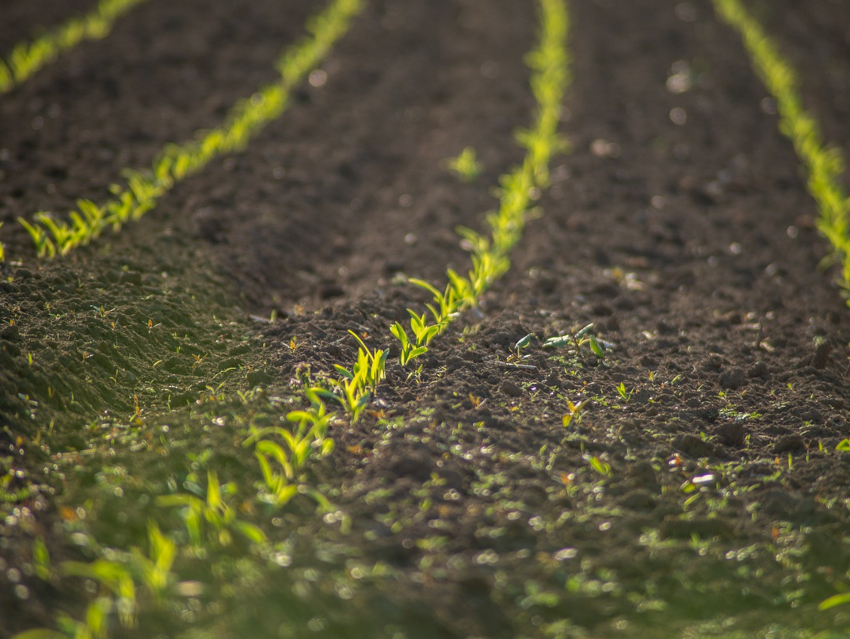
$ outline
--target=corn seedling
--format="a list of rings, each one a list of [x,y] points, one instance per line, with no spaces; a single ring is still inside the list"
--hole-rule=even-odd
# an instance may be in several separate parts
[[[805,110],[798,90],[799,82],[795,72],[759,23],[747,10],[739,0],[714,0],[715,9],[719,16],[740,33],[756,73],[776,100],[780,119],[780,131],[792,141],[795,150],[808,174],[808,189],[819,207],[818,229],[831,244],[833,251],[823,264],[836,263],[841,266],[841,285],[850,307],[850,200],[840,182],[844,167],[844,160],[840,150],[836,147],[824,144],[820,127],[815,117]]]
[[[134,563],[140,573],[142,581],[159,605],[163,603],[166,592],[173,582],[174,577],[171,571],[178,550],[175,542],[162,533],[155,522],[151,521],[148,524],[149,555],[144,554],[139,548],[133,548],[133,557]]]
[[[585,455],[584,458],[591,468],[604,477],[609,477],[612,473],[611,465],[597,456],[593,456]]]
[[[371,351],[356,333],[348,331],[359,343],[357,359],[353,367],[349,369],[335,363],[334,368],[339,375],[337,379],[331,381],[332,390],[322,389],[318,391],[322,397],[335,401],[349,414],[352,422],[356,422],[360,415],[376,392],[379,384],[385,377],[385,369],[388,352],[384,350]]]
[[[88,244],[110,226],[116,232],[129,222],[137,220],[156,206],[157,201],[177,183],[199,172],[218,156],[242,150],[263,127],[280,116],[288,106],[290,93],[305,76],[312,69],[327,55],[333,45],[348,29],[351,21],[362,8],[363,0],[334,0],[325,10],[308,21],[308,36],[282,55],[277,64],[280,77],[278,82],[262,87],[251,97],[236,104],[221,126],[205,132],[198,139],[180,145],[168,144],[155,161],[151,169],[143,172],[124,170],[125,185],[111,188],[114,198],[101,206],[87,200],[77,201],[77,209],[69,213],[69,221],[59,220],[47,212],[38,212],[31,221],[18,218],[32,238],[39,256],[50,258],[68,253],[77,247]]]
[[[71,622],[76,626],[74,636],[80,639],[102,639],[107,637],[109,615],[116,611],[122,627],[131,628],[136,625],[136,589],[132,575],[126,566],[117,562],[100,559],[90,564],[71,561],[60,563],[60,569],[63,575],[88,579],[98,584],[98,596],[87,608],[85,622]]]
[[[579,423],[582,416],[582,411],[586,405],[588,400],[581,401],[577,403],[574,403],[568,399],[568,413],[565,414],[562,419],[562,423],[565,428],[570,426],[574,422]]]
[[[819,610],[824,611],[840,605],[845,605],[850,604],[850,592],[844,592],[832,596],[821,602],[818,607]]]
[[[617,388],[617,392],[626,403],[630,403],[629,402],[634,392],[634,389],[628,391],[625,384],[621,382]]]
[[[605,355],[605,348],[610,348],[612,345],[606,342],[598,340],[591,332],[594,327],[592,322],[573,334],[569,334],[550,338],[546,340],[543,345],[544,348],[561,348],[566,347],[570,348],[570,353],[577,355],[581,353],[583,349],[587,349],[599,359],[604,359]]]
[[[95,9],[86,15],[72,19],[52,32],[42,35],[31,42],[21,43],[15,46],[5,60],[0,60],[0,94],[8,92],[47,65],[53,62],[61,54],[73,48],[83,41],[103,38],[111,31],[114,21],[146,0],[102,0]]]
[[[317,451],[323,456],[329,455],[333,449],[333,440],[325,437],[332,415],[321,398],[322,388],[305,388],[305,395],[311,403],[308,409],[291,411],[286,416],[287,421],[297,424],[297,428],[293,431],[280,427],[270,427],[259,429],[252,427],[251,434],[242,445],[255,445],[255,454],[260,464],[265,484],[266,494],[264,500],[278,507],[283,506],[298,494],[301,468],[311,454]],[[276,436],[283,444],[270,438]],[[272,462],[276,462],[275,468]]]
[[[427,289],[433,296],[436,306],[427,306],[434,319],[434,324],[425,323],[426,316],[410,311],[413,340],[399,323],[394,324],[391,331],[401,344],[401,364],[406,365],[427,351],[427,344],[447,327],[451,321],[462,312],[476,307],[480,298],[510,267],[509,253],[521,238],[531,205],[541,189],[549,186],[549,163],[553,155],[564,150],[566,146],[557,133],[563,97],[570,80],[569,56],[565,46],[569,24],[569,18],[564,0],[539,0],[541,26],[536,47],[525,58],[532,71],[531,85],[537,106],[533,127],[516,133],[516,139],[526,152],[523,162],[501,178],[496,192],[499,202],[499,209],[487,216],[488,237],[465,227],[456,229],[471,256],[472,268],[465,277],[451,269],[447,270],[448,283],[444,292],[424,281],[411,279],[411,283]]]
[[[157,498],[157,504],[166,507],[180,507],[190,543],[197,548],[203,548],[203,533],[205,522],[212,528],[215,538],[221,546],[226,547],[232,543],[232,531],[238,532],[250,541],[259,544],[265,542],[266,538],[262,530],[252,524],[238,520],[235,511],[225,500],[225,495],[232,495],[235,489],[231,483],[220,485],[216,472],[208,470],[208,481],[206,499],[185,493],[161,496]]]
[[[474,147],[466,147],[457,157],[444,160],[445,166],[459,177],[465,182],[472,182],[481,174],[483,167],[477,158]]]

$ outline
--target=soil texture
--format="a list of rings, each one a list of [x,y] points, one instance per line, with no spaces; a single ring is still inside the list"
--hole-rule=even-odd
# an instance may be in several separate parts
[[[499,177],[523,159],[513,132],[530,124],[534,107],[524,57],[534,44],[538,15],[533,0],[373,0],[285,112],[241,153],[215,161],[202,173],[178,185],[144,219],[65,258],[40,263],[16,219],[42,209],[66,211],[82,196],[102,202],[123,168],[148,166],[162,146],[218,124],[231,105],[274,77],[277,54],[302,35],[316,2],[150,0],[119,20],[108,38],[84,44],[0,99],[0,232],[8,256],[0,289],[0,637],[82,616],[90,594],[75,580],[39,574],[32,543],[43,539],[54,562],[95,559],[95,548],[143,547],[156,498],[215,469],[244,501],[240,513],[264,530],[275,550],[260,555],[238,541],[214,561],[195,556],[169,604],[140,614],[138,629],[114,628],[123,637],[295,637],[850,638],[850,606],[818,611],[818,603],[850,586],[850,453],[837,450],[848,437],[850,312],[822,259],[829,249],[814,227],[817,212],[791,144],[779,131],[775,106],[753,73],[737,34],[716,19],[709,1],[571,0],[572,77],[560,127],[572,150],[554,159],[551,186],[541,194],[508,273],[410,368],[400,366],[389,326],[429,302],[408,276],[443,284],[447,267],[464,272],[470,264],[455,227],[482,229]],[[352,365],[358,349],[350,330],[390,353],[386,379],[359,421],[333,420],[334,453],[309,463],[309,483],[334,505],[321,513],[306,493],[274,513],[244,505],[259,476],[253,454],[242,445],[244,424],[278,423],[299,401],[302,380],[334,375],[334,364]],[[850,153],[850,11],[839,1],[750,3],[800,73],[803,96],[829,140]],[[0,44],[66,17],[59,4],[42,0],[0,9]],[[445,168],[466,146],[475,148],[484,172],[466,183]],[[568,340],[551,349],[545,341],[590,325],[605,354]],[[530,333],[532,343],[518,354],[515,344]]]

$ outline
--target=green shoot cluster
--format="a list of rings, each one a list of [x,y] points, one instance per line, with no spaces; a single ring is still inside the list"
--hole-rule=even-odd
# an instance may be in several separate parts
[[[744,7],[739,0],[713,0],[718,15],[740,33],[756,73],[776,100],[780,117],[780,131],[793,142],[796,153],[808,172],[808,190],[818,204],[820,213],[817,227],[834,248],[830,259],[842,266],[841,284],[846,296],[850,296],[850,200],[840,182],[844,169],[844,161],[839,149],[824,144],[818,121],[805,110],[798,89],[799,82],[793,69],[783,58],[778,48],[765,33],[761,25]]]
[[[340,377],[331,381],[331,388],[320,390],[320,394],[325,398],[339,404],[348,415],[352,423],[357,421],[360,415],[377,391],[378,386],[385,377],[386,364],[388,352],[384,350],[370,350],[363,340],[354,331],[348,331],[359,343],[357,359],[351,370],[335,363],[334,368]]]
[[[211,161],[221,155],[242,150],[263,127],[280,116],[288,106],[291,91],[329,52],[334,43],[348,30],[351,20],[362,8],[363,0],[335,0],[320,14],[308,21],[307,28],[309,35],[281,56],[277,64],[281,81],[263,87],[249,98],[236,104],[222,125],[204,133],[199,139],[181,145],[169,144],[154,162],[151,170],[145,172],[125,171],[126,186],[113,186],[114,199],[101,206],[89,200],[79,200],[75,211],[70,212],[70,220],[60,220],[46,212],[36,213],[32,222],[19,218],[20,223],[26,228],[35,244],[39,257],[53,257],[66,254],[98,237],[109,227],[116,231],[128,222],[137,220],[156,205],[158,199],[177,183],[200,171]]]
[[[527,55],[526,61],[532,70],[531,86],[537,105],[536,117],[532,129],[519,131],[516,135],[519,144],[527,150],[523,163],[501,178],[498,190],[499,209],[487,216],[489,238],[463,226],[457,229],[471,253],[472,268],[465,277],[451,269],[447,270],[448,282],[443,291],[424,281],[412,279],[412,283],[427,290],[433,296],[433,303],[427,305],[428,313],[420,315],[408,308],[410,334],[401,323],[392,324],[391,331],[401,345],[400,362],[405,365],[426,352],[429,344],[461,312],[476,307],[481,296],[510,266],[509,253],[520,239],[531,204],[549,184],[549,162],[554,154],[567,148],[557,132],[563,97],[571,79],[566,41],[569,27],[569,16],[563,0],[540,0],[541,27],[536,48]]]
[[[115,20],[146,0],[101,0],[97,7],[87,15],[72,19],[54,31],[41,36],[31,42],[21,43],[15,46],[6,60],[0,60],[0,94],[8,92],[22,83],[41,69],[54,61],[60,54],[73,48],[83,41],[104,38],[111,30]]]

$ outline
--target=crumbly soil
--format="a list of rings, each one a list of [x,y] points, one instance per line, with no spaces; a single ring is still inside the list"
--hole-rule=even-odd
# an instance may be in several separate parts
[[[84,44],[0,100],[0,232],[9,256],[0,285],[0,498],[0,637],[82,613],[90,593],[72,578],[39,577],[32,550],[34,538],[44,539],[53,563],[97,557],[96,547],[145,547],[147,521],[180,527],[154,500],[216,470],[243,501],[240,515],[265,529],[275,551],[259,554],[238,540],[212,557],[184,558],[174,596],[160,608],[144,601],[137,630],[114,628],[116,637],[848,637],[849,607],[818,611],[818,603],[850,585],[849,454],[835,449],[848,435],[850,314],[822,259],[829,249],[813,228],[817,213],[791,145],[778,131],[775,107],[752,72],[737,35],[715,19],[709,2],[571,1],[573,76],[561,128],[573,149],[553,160],[552,185],[540,198],[508,273],[409,370],[392,360],[372,407],[354,424],[338,418],[331,429],[335,451],[309,465],[309,482],[333,503],[328,514],[304,494],[278,512],[249,506],[260,469],[244,442],[247,424],[275,423],[296,404],[303,375],[318,379],[357,354],[349,329],[397,355],[387,327],[427,301],[406,276],[442,282],[446,268],[469,268],[455,226],[482,227],[498,177],[522,158],[512,133],[529,123],[533,106],[523,54],[533,46],[536,15],[532,0],[373,0],[285,113],[238,155],[222,158],[166,195],[146,218],[63,259],[39,263],[15,219],[41,209],[66,211],[79,196],[103,200],[123,168],[146,166],[164,144],[218,123],[230,105],[274,77],[273,61],[317,8],[313,2],[150,0],[120,20],[109,38]],[[751,3],[800,72],[805,99],[830,140],[850,153],[850,15],[841,1]],[[62,20],[58,4],[46,0],[0,9],[0,41],[7,49],[24,33]],[[547,349],[542,342],[588,325],[608,348],[601,359],[587,347]],[[470,184],[447,172],[443,160],[474,146],[485,170]],[[527,333],[536,337],[518,360],[512,346]]]

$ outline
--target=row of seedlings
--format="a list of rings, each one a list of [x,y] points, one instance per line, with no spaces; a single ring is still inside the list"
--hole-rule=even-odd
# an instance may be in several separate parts
[[[114,198],[101,205],[83,198],[77,202],[77,209],[70,212],[68,219],[61,219],[49,212],[38,212],[29,220],[18,218],[33,240],[39,257],[52,258],[69,252],[96,239],[110,227],[117,232],[127,223],[137,220],[156,206],[158,199],[171,190],[175,184],[201,171],[216,157],[242,150],[266,125],[280,117],[289,105],[292,91],[324,58],[338,39],[348,31],[351,21],[363,8],[363,0],[336,0],[324,11],[307,22],[308,35],[282,55],[278,61],[279,81],[260,88],[256,93],[232,107],[224,123],[204,133],[197,139],[181,144],[168,144],[147,171],[124,170],[125,185],[113,187]]]
[[[21,84],[47,65],[53,62],[63,53],[72,49],[85,40],[103,39],[111,31],[116,20],[146,0],[101,0],[95,9],[83,16],[73,18],[51,32],[42,35],[29,42],[22,42],[15,46],[5,60],[0,59],[0,94],[9,92]]]
[[[807,173],[807,186],[819,209],[817,228],[831,244],[832,253],[826,257],[823,266],[837,264],[841,270],[839,283],[850,307],[850,198],[840,182],[845,166],[840,148],[824,143],[819,123],[813,115],[805,109],[799,90],[799,81],[793,68],[783,57],[779,49],[757,20],[739,0],[714,0],[714,7],[719,17],[739,32],[756,73],[776,101],[780,119],[779,130],[792,141],[795,150]]]

